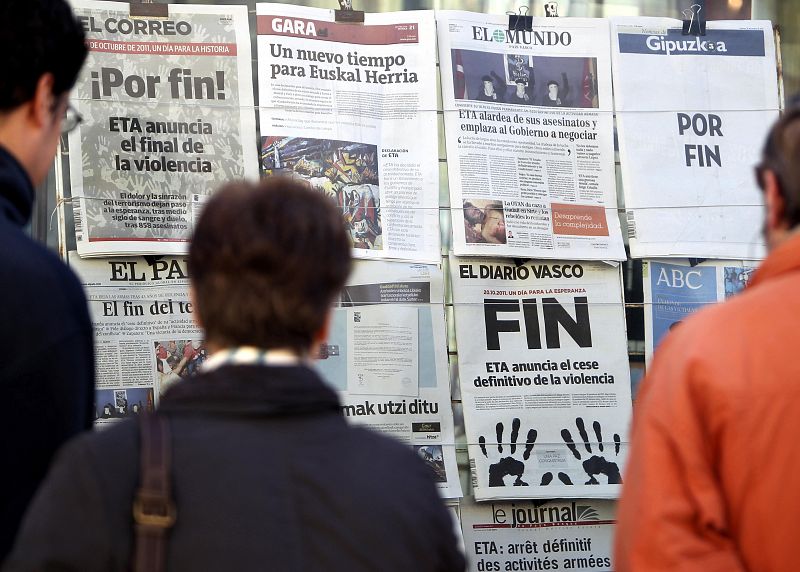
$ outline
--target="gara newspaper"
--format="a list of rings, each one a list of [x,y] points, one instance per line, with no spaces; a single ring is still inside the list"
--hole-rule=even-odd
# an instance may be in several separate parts
[[[358,261],[343,293],[340,306],[335,310],[327,344],[321,349],[317,367],[323,377],[339,392],[343,413],[350,422],[365,425],[396,438],[412,447],[430,467],[443,497],[454,498],[462,496],[455,455],[453,414],[451,406],[444,315],[442,273],[439,266],[379,261]]]
[[[626,259],[617,210],[614,167],[612,97],[608,20],[598,19],[534,19],[533,32],[509,30],[508,17],[464,12],[441,11],[437,14],[451,208],[453,219],[453,251],[458,255],[514,256],[536,258],[604,260]]]
[[[682,21],[662,18],[612,18],[613,68],[621,169],[632,257],[698,257],[760,260],[765,254],[761,233],[762,197],[752,173],[768,130],[778,116],[779,105],[775,45],[771,23],[764,21],[722,21],[708,22],[705,36],[682,36]]]
[[[194,208],[222,182],[258,175],[257,153],[252,91],[250,40],[246,6],[170,5],[168,19],[131,19],[127,3],[71,0],[73,8],[86,33],[89,56],[71,96],[84,121],[69,135],[71,184],[78,254],[85,257],[119,254],[184,254],[193,226]]]
[[[435,23],[432,11],[366,14],[363,26],[334,22],[333,10],[278,4],[256,4],[261,145],[260,158],[263,175],[285,175],[303,180],[326,195],[341,209],[358,258],[436,262],[439,258],[439,168],[437,154],[437,115],[435,54]]]
[[[477,500],[529,498],[615,498],[619,492],[627,450],[631,397],[623,302],[619,269],[604,263],[531,261],[519,266],[497,260],[454,258],[451,263],[455,324],[459,350],[459,376],[474,494]]]

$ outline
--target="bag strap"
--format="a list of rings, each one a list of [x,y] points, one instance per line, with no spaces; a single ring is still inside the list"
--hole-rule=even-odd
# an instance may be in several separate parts
[[[140,482],[133,504],[133,514],[135,529],[135,541],[133,565],[133,572],[163,572],[166,568],[166,552],[168,531],[174,525],[176,518],[175,504],[171,496],[171,446],[169,426],[166,417],[153,414],[142,414],[139,418],[141,448],[140,459]]]

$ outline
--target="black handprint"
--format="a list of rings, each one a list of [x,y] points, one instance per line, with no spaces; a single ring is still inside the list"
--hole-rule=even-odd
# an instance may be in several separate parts
[[[595,475],[606,475],[608,484],[623,484],[618,465],[599,455],[594,455],[583,461],[582,465],[590,480],[584,484],[600,484]],[[592,449],[586,429],[583,418],[577,417],[576,422],[577,429],[587,453],[592,453]],[[576,459],[581,460],[581,455],[569,430],[564,428],[561,432],[562,438]],[[600,423],[595,420],[592,425],[597,441],[597,446],[600,453],[605,452]],[[619,456],[621,441],[619,435],[615,433],[613,436],[615,455]]]
[[[505,487],[504,478],[508,476],[516,476],[512,486],[527,486],[528,484],[521,479],[525,469],[525,463],[513,457],[516,452],[520,426],[520,418],[513,418],[510,444],[510,455],[502,458],[489,466],[489,487]],[[534,428],[528,431],[522,458],[525,462],[529,459],[537,437],[537,432]],[[496,440],[498,453],[503,454],[503,440],[504,426],[502,422],[498,422],[496,426]],[[484,436],[479,436],[479,445],[484,457],[489,458],[486,446],[486,440]],[[541,485],[547,485],[553,478],[551,473],[545,473],[542,478]]]

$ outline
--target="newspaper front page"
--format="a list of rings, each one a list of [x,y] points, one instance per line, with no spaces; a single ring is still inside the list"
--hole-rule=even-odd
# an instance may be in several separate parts
[[[73,198],[78,253],[83,257],[122,254],[184,254],[193,225],[193,213],[198,197],[210,194],[224,181],[259,176],[252,91],[250,40],[246,6],[170,5],[168,19],[131,19],[128,3],[70,0],[84,28],[90,53],[71,96],[73,104],[84,120],[69,136],[71,189]]]
[[[708,21],[706,36],[682,36],[682,21],[662,18],[612,18],[613,68],[621,169],[632,257],[693,257],[739,259],[762,259],[765,245],[761,236],[762,198],[753,174],[768,129],[777,118],[779,105],[774,37],[769,21]]]
[[[514,256],[532,258],[603,260],[625,260],[625,255],[617,209],[614,167],[612,97],[608,20],[599,19],[534,19],[533,32],[508,30],[508,17],[444,10],[437,13],[443,102],[453,227],[453,249],[457,255]]]
[[[439,256],[438,171],[435,70],[435,23],[432,11],[366,14],[364,24],[334,23],[333,10],[261,2],[256,5],[262,173],[269,175],[287,175],[298,178],[330,197],[341,210],[358,258],[437,262]]]
[[[692,267],[687,260],[671,260],[651,260],[643,262],[643,285],[645,308],[645,342],[646,362],[650,363],[655,349],[665,336],[683,320],[691,314],[704,306],[726,300],[742,291],[748,284],[759,263],[755,261],[705,261]]]
[[[456,333],[459,349],[459,375],[474,493],[477,500],[527,498],[615,498],[619,492],[627,449],[631,399],[622,289],[619,269],[601,262],[565,262],[531,261],[520,266],[499,260],[454,258],[451,264]]]
[[[342,295],[341,305],[334,312],[329,340],[320,352],[317,367],[323,377],[339,392],[345,417],[352,423],[365,425],[396,438],[412,447],[431,468],[442,496],[448,498],[461,497],[461,490],[455,455],[453,413],[451,408],[443,298],[443,281],[441,269],[433,265],[378,261],[358,261]]]
[[[188,294],[189,283],[184,259],[175,257],[144,258],[134,257],[97,259],[81,259],[74,250],[68,254],[70,266],[78,275],[87,295],[95,338],[96,393],[95,422],[100,425],[136,415],[144,411],[152,411],[162,393],[172,384],[198,372],[207,355],[202,333],[193,322],[193,310]]]
[[[609,572],[613,570],[611,561],[615,523],[614,501],[587,500],[536,502],[532,501],[474,503],[466,499],[461,502],[462,527],[470,572],[570,570],[589,572]]]

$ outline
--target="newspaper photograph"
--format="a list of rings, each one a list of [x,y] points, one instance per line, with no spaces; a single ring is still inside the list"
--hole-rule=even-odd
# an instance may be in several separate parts
[[[462,497],[456,461],[444,315],[442,271],[438,266],[380,261],[357,261],[342,295],[341,304],[334,311],[328,342],[320,350],[316,366],[321,375],[340,395],[343,414],[349,422],[364,425],[393,437],[413,448],[431,469],[442,496],[446,498]]]
[[[365,13],[365,24],[336,23],[333,10],[271,3],[256,3],[261,148],[260,159],[263,176],[283,175],[300,179],[330,198],[343,214],[357,259],[395,259],[433,263],[439,260],[439,180],[434,12],[425,10],[388,13]]]
[[[469,572],[569,570],[588,572],[612,571],[612,553],[615,522],[614,502],[598,500],[548,501],[524,501],[497,503],[476,503],[464,498],[461,502],[461,518]]]
[[[78,254],[83,257],[132,254],[184,254],[193,228],[193,196],[211,194],[223,181],[259,177],[248,18],[246,6],[170,5],[168,18],[131,18],[128,3],[84,0],[70,0],[74,10],[86,33],[89,55],[72,93],[72,102],[84,120],[69,136],[70,179]]]
[[[643,260],[643,286],[645,310],[645,347],[646,363],[650,363],[655,349],[664,337],[687,317],[704,306],[724,301],[741,292],[747,285],[754,274],[759,263],[758,261],[704,261],[692,267],[687,260]]]
[[[458,255],[510,256],[553,259],[626,260],[617,209],[613,141],[613,112],[608,21],[603,19],[565,18],[534,18],[533,32],[509,30],[508,17],[455,11],[438,11],[440,65],[453,230],[453,250]]]
[[[69,265],[78,275],[86,293],[95,336],[96,395],[95,410],[95,423],[101,425],[152,410],[158,403],[160,395],[171,385],[198,372],[208,354],[202,333],[194,323],[188,294],[189,284],[185,260],[177,257],[139,257],[82,259],[73,251],[69,253]]]
[[[477,500],[532,498],[614,498],[619,494],[627,451],[631,400],[630,377],[620,268],[599,262],[530,261],[522,265],[495,259],[453,258],[451,264],[456,337],[459,351],[459,377],[474,494]]]
[[[770,21],[709,21],[705,36],[682,36],[682,21],[664,18],[613,18],[612,23],[613,68],[620,160],[631,253],[636,258],[689,257],[760,260],[766,251],[761,231],[763,201],[752,171],[760,158],[761,144],[779,111],[775,42]]]

